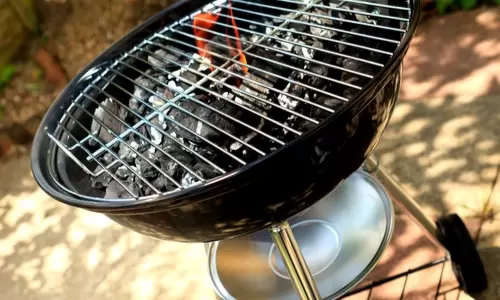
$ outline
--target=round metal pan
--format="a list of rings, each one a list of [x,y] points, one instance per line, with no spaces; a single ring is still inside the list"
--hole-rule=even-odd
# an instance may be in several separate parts
[[[366,173],[360,171],[354,173],[339,187],[303,213],[289,220],[301,251],[315,281],[322,298],[337,298],[358,284],[374,267],[391,239],[394,223],[394,212],[391,201],[380,184]],[[225,300],[243,299],[271,299],[275,300],[298,299],[283,263],[268,232],[264,230],[243,237],[212,243],[208,245],[209,269],[213,285],[218,296]]]

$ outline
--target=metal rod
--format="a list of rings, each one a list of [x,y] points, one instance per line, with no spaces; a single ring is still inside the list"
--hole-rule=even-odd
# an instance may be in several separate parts
[[[283,128],[293,132],[298,135],[303,134],[267,116],[248,107],[238,103],[228,98],[217,92],[212,91],[204,87],[200,87],[200,90],[202,90],[209,94],[213,95],[242,109],[257,116],[273,123]],[[228,118],[256,132],[257,132],[273,141],[278,143],[284,146],[284,142],[275,137],[261,131],[257,128],[254,128],[243,122],[236,120],[235,119],[216,109],[199,102],[195,98],[185,94],[186,97],[199,104],[206,107],[211,110]],[[170,76],[187,84],[193,84],[193,82],[186,79],[171,72],[153,66],[153,68],[158,70],[164,74]],[[150,53],[151,56],[163,61],[171,62],[170,60],[164,59],[153,53],[144,49],[140,49],[146,52]],[[203,73],[187,68],[186,72],[190,72],[198,75]],[[141,61],[146,62],[145,60],[137,56],[130,54],[135,58]],[[201,63],[201,60],[193,59],[193,60]],[[171,63],[177,65],[174,61]]]
[[[232,93],[240,93],[255,100],[272,106],[287,112],[317,125],[320,122],[316,120],[303,115],[299,113],[267,100],[237,88],[236,86],[228,84],[220,80],[213,78],[211,81],[222,85],[231,89]],[[174,65],[179,66],[187,72],[190,72],[201,76],[205,76],[203,73],[186,67],[167,58],[162,58],[150,51],[144,48],[140,48],[141,51],[149,53],[151,56]],[[156,43],[151,43],[151,44],[172,52],[191,59],[199,63],[203,63],[202,59],[196,59],[191,56],[172,49],[163,45]],[[278,125],[299,135],[303,132],[296,131],[282,124],[277,121],[261,115],[261,117],[265,118]],[[232,103],[235,101],[230,101],[218,93],[203,87],[199,88],[215,96],[225,99]],[[193,83],[179,76],[175,75],[171,72],[164,70],[163,72],[173,77],[189,84]],[[219,70],[229,75],[233,75],[235,74],[224,69]],[[221,68],[212,64],[211,64],[209,65],[215,69]],[[257,81],[251,80],[251,84]],[[271,87],[267,87],[268,90]]]
[[[376,176],[391,196],[392,200],[402,209],[419,225],[430,240],[436,245],[441,248],[444,246],[440,243],[437,235],[438,231],[437,226],[423,211],[420,205],[395,181],[391,177],[381,165],[377,167],[377,163],[374,157],[372,156],[367,159],[367,164],[369,168],[373,169],[377,168]]]
[[[348,55],[342,54],[342,53],[325,49],[320,49],[307,45],[296,43],[296,42],[283,39],[271,34],[254,32],[252,30],[252,34],[261,36],[261,39],[267,39],[269,38],[277,41],[284,42],[295,45],[329,54],[351,59],[381,67],[385,66],[384,65],[364,59]],[[313,23],[294,21],[296,23],[307,25],[319,28],[326,30],[330,30],[332,29],[321,25],[311,24]],[[234,10],[238,10],[243,12],[256,14],[257,13],[248,10],[232,8]],[[257,14],[262,16],[278,18],[271,15],[260,13]],[[239,28],[239,31],[248,31],[243,28]],[[279,31],[284,30],[285,29],[279,26]],[[260,39],[259,41],[255,42],[257,44],[261,43]],[[290,20],[285,18],[281,18],[284,20]],[[278,30],[274,29],[273,32]],[[245,54],[247,51],[245,48]]]
[[[113,82],[109,81],[112,85],[119,89],[131,97],[135,99],[152,110],[159,116],[159,115],[163,116],[166,120],[175,124],[179,127],[193,135],[196,133],[170,117],[162,111],[154,107],[146,101],[143,100],[131,93],[121,86]],[[201,136],[200,139],[223,153],[227,155],[242,165],[246,165],[246,162],[237,157],[221,147],[215,143]],[[167,134],[168,137],[182,147],[187,148],[185,149],[193,154],[198,152],[195,151],[190,151],[188,147],[180,142],[175,138],[171,137]],[[224,173],[226,172],[208,160],[205,161],[210,164],[220,171]],[[199,153],[197,156],[201,158],[202,157]],[[148,120],[148,124],[152,124]],[[104,80],[109,80],[107,79],[103,77]]]
[[[279,65],[285,67],[314,76],[353,88],[361,90],[362,87],[355,85],[342,81],[329,78],[325,76],[321,75],[302,69],[271,59],[266,58],[252,53],[244,53],[247,55],[264,60],[270,63]],[[216,31],[211,30],[202,28],[202,27],[185,24],[189,27],[195,29],[199,29],[213,34],[218,36],[225,37],[225,35]],[[228,46],[205,39],[197,38],[198,40],[202,40],[208,43],[217,45],[227,49],[231,49]],[[272,49],[272,48],[262,45],[258,45],[248,41],[244,41],[244,43],[257,46],[263,48]],[[327,66],[327,64],[316,60],[315,62],[323,66]],[[227,36],[227,38],[239,41],[242,41],[238,38]],[[265,70],[260,70],[270,75],[274,75]],[[312,49],[316,51],[322,48],[312,47]],[[244,64],[249,68],[253,68],[252,66]],[[289,54],[292,56],[291,50],[290,53],[285,52],[285,54]],[[305,57],[303,58],[299,56],[302,60],[306,60]],[[276,53],[278,49],[273,49]]]
[[[319,8],[327,10],[337,11],[344,12],[352,13],[354,12],[356,14],[369,16],[379,18],[389,19],[402,21],[407,22],[411,21],[407,18],[396,17],[388,15],[371,13],[370,12],[354,11],[347,9],[343,9],[338,6],[329,6],[318,4],[314,4],[313,7],[315,8]],[[295,4],[299,5],[303,5],[303,3],[299,1],[295,0],[275,0],[277,1]],[[377,5],[376,1],[369,5],[371,6],[375,6]]]
[[[321,15],[313,13],[308,12],[304,12],[301,14],[307,15],[318,18],[331,20],[354,24],[362,26],[372,27],[382,29],[404,33],[405,31],[402,29],[385,26],[372,24],[363,22],[350,20],[334,17]],[[284,11],[290,13],[295,13],[296,10],[284,8],[276,6],[262,4],[249,1],[243,1],[239,0],[234,2],[244,3],[248,5],[266,8]],[[224,6],[225,8],[229,8],[229,6]]]
[[[275,74],[270,73],[263,69],[255,67],[245,63],[243,63],[233,59],[226,59],[238,65],[243,66],[274,76],[275,78],[279,78],[298,85],[303,87],[307,89],[313,90],[319,93],[347,102],[349,99],[317,88],[313,86],[288,78]],[[303,69],[299,69],[294,67],[285,65],[285,64],[262,57],[249,52],[245,52],[245,56],[250,56],[276,64],[285,66],[291,69],[298,70],[300,72],[311,74],[311,72]],[[222,48],[231,49],[230,47],[214,42],[211,40],[206,39],[178,31],[176,32],[188,37],[193,37],[197,39],[211,44],[215,44],[222,47]],[[234,72],[234,76],[242,78],[244,80],[250,81],[249,79],[235,73]],[[313,101],[307,104],[318,106]],[[214,56],[214,52],[206,51],[206,52]],[[320,77],[318,74],[312,73],[314,77],[315,76]],[[325,107],[319,106],[321,109],[326,110]],[[342,83],[345,85],[351,85],[344,82]],[[257,81],[253,83],[258,84]],[[329,80],[333,82],[333,79]],[[358,88],[361,89],[361,87]]]
[[[348,297],[355,294],[360,293],[364,291],[369,290],[400,278],[405,277],[417,272],[434,267],[435,266],[442,264],[449,260],[449,257],[443,257],[443,258],[433,261],[412,269],[411,268],[404,272],[376,281],[351,291],[343,295],[343,297]],[[331,300],[329,299],[334,299],[331,295],[325,299]]]
[[[282,257],[291,279],[292,283],[300,298],[304,300],[317,300],[321,299],[319,292],[311,274],[299,248],[295,239],[294,235],[288,222],[284,222],[280,224],[272,226],[269,230],[271,236],[276,246]]]
[[[140,84],[135,85],[147,91],[157,97],[161,99],[171,107],[173,107],[185,114],[193,118],[202,123],[207,125],[213,129],[227,136],[251,149],[261,155],[265,157],[266,153],[252,145],[242,140],[234,135],[202,118],[191,112],[157,92]],[[143,72],[141,76],[145,76],[157,82],[164,87],[175,93],[176,91],[170,87],[166,84],[151,76]],[[179,92],[183,97],[202,105],[200,101],[196,101],[195,98],[184,92]],[[140,70],[134,67],[127,63],[121,62],[120,63],[136,71],[140,72]],[[129,77],[122,74],[118,74],[127,79],[133,83],[134,81]],[[231,120],[236,121],[241,124],[247,124],[232,117],[230,117]],[[197,138],[202,135],[196,134]],[[211,110],[215,112],[214,108],[209,110]],[[229,118],[227,114],[223,115]],[[246,125],[251,127],[249,124]]]
[[[186,151],[196,156],[219,171],[224,174],[227,172],[225,171],[214,163],[190,148],[185,145],[181,142],[174,138],[169,134],[165,130],[159,126],[148,121],[146,125],[153,127],[158,131],[163,134],[163,136],[173,141],[182,148]],[[137,118],[143,117],[139,113],[133,110],[122,103],[105,91],[95,85],[91,84],[92,87],[98,90],[108,97],[113,99],[116,103],[128,111],[129,113],[134,114]],[[192,170],[187,167],[181,162],[179,161],[173,156],[156,145],[153,146],[164,154],[174,161],[179,165],[184,168],[193,175],[198,177],[198,175]],[[116,164],[117,161],[113,161],[108,167],[113,164]],[[149,142],[151,140],[145,139]]]

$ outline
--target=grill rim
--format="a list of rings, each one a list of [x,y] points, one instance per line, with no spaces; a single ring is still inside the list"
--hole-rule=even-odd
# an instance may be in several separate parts
[[[407,30],[398,47],[386,64],[353,99],[344,105],[336,112],[309,131],[278,149],[237,169],[192,187],[173,192],[166,195],[155,195],[139,199],[119,201],[108,201],[103,198],[99,201],[94,201],[73,196],[57,186],[52,177],[47,173],[52,164],[51,160],[55,160],[58,151],[62,151],[50,140],[45,131],[45,127],[55,127],[50,133],[57,132],[55,116],[61,103],[73,101],[75,91],[80,91],[79,87],[85,80],[85,75],[92,71],[98,71],[120,55],[159,29],[172,23],[184,16],[200,9],[213,1],[209,0],[198,1],[190,0],[183,0],[152,16],[143,23],[137,26],[110,46],[83,69],[64,89],[55,100],[46,113],[38,129],[33,142],[31,157],[32,172],[37,183],[47,194],[68,205],[110,214],[134,214],[143,209],[149,208],[161,202],[161,208],[157,211],[164,211],[186,204],[186,200],[191,204],[206,200],[202,195],[216,190],[225,191],[247,175],[250,169],[254,172],[265,168],[265,162],[273,159],[277,155],[296,147],[300,143],[306,142],[316,136],[323,129],[348,113],[353,117],[363,110],[373,99],[372,97],[401,64],[418,25],[420,17],[419,0],[406,1],[410,10],[410,15]],[[44,144],[48,142],[48,149],[42,149]],[[189,11],[182,16],[184,10]],[[42,163],[47,165],[42,169]],[[260,178],[271,176],[267,174]]]

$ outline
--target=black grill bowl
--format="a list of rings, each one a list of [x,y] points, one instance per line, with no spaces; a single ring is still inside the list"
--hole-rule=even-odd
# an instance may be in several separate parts
[[[387,125],[398,96],[401,76],[401,64],[417,25],[419,10],[418,2],[413,2],[410,6],[412,13],[408,31],[397,50],[386,65],[357,96],[325,121],[299,138],[270,154],[241,168],[200,185],[155,198],[124,201],[104,201],[96,192],[95,199],[83,198],[79,194],[90,195],[92,190],[88,177],[70,158],[63,153],[47,135],[62,136],[56,127],[65,111],[82,89],[119,56],[159,29],[194,11],[209,2],[186,0],[178,3],[154,16],[125,36],[97,58],[69,83],[47,112],[35,137],[32,150],[32,171],[37,182],[46,193],[57,200],[69,205],[105,214],[118,223],[137,232],[160,239],[184,242],[208,242],[232,238],[257,231],[269,226],[273,223],[285,220],[311,206],[337,186],[360,166],[373,151]],[[74,135],[79,135],[75,126],[67,125]],[[74,115],[83,123],[88,124],[84,116]],[[81,152],[83,159],[86,153]]]

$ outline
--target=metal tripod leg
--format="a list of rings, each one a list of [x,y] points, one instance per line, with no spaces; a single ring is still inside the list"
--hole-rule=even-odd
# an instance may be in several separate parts
[[[321,298],[313,278],[307,265],[298,246],[290,226],[288,222],[284,222],[280,224],[272,226],[269,231],[276,246],[282,257],[295,289],[302,300],[319,300]]]
[[[376,174],[376,177],[384,187],[388,193],[392,196],[392,200],[412,218],[423,230],[430,240],[438,246],[443,247],[437,236],[438,230],[436,225],[423,211],[419,204],[395,181],[391,177],[378,163],[375,158],[372,156],[366,160],[367,167]]]

